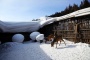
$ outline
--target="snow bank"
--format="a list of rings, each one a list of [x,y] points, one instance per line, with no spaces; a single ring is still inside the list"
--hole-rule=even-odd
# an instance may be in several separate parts
[[[15,48],[21,44],[22,46],[22,43],[14,42],[6,42],[8,43],[1,44],[0,47],[0,57],[1,55],[1,54],[10,52],[11,51],[15,50]],[[0,58],[0,60],[1,60],[1,59]]]
[[[18,45],[23,43],[13,42],[8,42],[0,45],[0,49],[6,49],[12,47],[18,46]]]
[[[14,43],[15,44],[9,43],[9,44],[13,45],[13,47],[3,48],[3,50],[1,50],[1,48],[0,48],[0,60],[51,60],[51,58],[47,56],[42,49],[39,47],[40,43],[29,43],[29,44],[20,44],[20,43]],[[6,50],[4,51],[4,50]],[[16,44],[16,45],[15,45]],[[2,53],[1,53],[2,52]]]

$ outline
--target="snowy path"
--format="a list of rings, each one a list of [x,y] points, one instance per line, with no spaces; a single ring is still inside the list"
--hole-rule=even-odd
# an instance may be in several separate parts
[[[62,43],[59,47],[58,45],[58,48],[53,47],[52,48],[50,44],[41,43],[43,44],[41,44],[37,42],[38,43],[32,43],[30,42],[22,44],[20,43],[14,43],[16,42],[12,43],[8,43],[1,45],[0,46],[0,60],[90,60],[90,47],[88,47],[88,44],[82,43],[73,44],[72,42],[66,41],[67,45],[66,46]]]

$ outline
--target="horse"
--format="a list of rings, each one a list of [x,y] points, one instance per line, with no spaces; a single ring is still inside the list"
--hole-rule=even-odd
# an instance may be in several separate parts
[[[55,36],[53,35],[55,34],[49,34],[51,35],[47,35],[49,36],[45,38],[45,40],[46,38],[45,43],[48,41],[52,41]]]
[[[53,47],[56,41],[56,49],[57,47],[58,41],[60,41],[60,42],[59,46],[61,43],[61,41],[63,41],[66,47],[66,44],[62,37],[62,35],[58,35],[60,36],[55,36],[53,41],[51,43],[51,47]]]

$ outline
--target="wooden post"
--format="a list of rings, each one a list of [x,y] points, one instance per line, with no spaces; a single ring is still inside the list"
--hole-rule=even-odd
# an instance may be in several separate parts
[[[75,39],[74,42],[76,43],[77,42],[78,30],[78,24],[75,24],[74,28],[75,32],[74,31],[75,35]]]

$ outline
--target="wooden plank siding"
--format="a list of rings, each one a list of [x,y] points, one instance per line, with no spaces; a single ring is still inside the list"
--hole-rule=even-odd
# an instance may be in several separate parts
[[[64,39],[68,39],[68,40],[76,42],[74,43],[78,42],[89,43],[90,45],[90,18],[88,17],[87,19],[87,15],[85,18],[79,18],[71,19],[73,18],[70,19],[59,21],[58,25],[54,25],[53,32],[58,35],[62,34],[60,35],[62,35]],[[89,16],[90,16],[90,15],[89,14]],[[82,15],[82,17],[83,17],[83,16]]]

